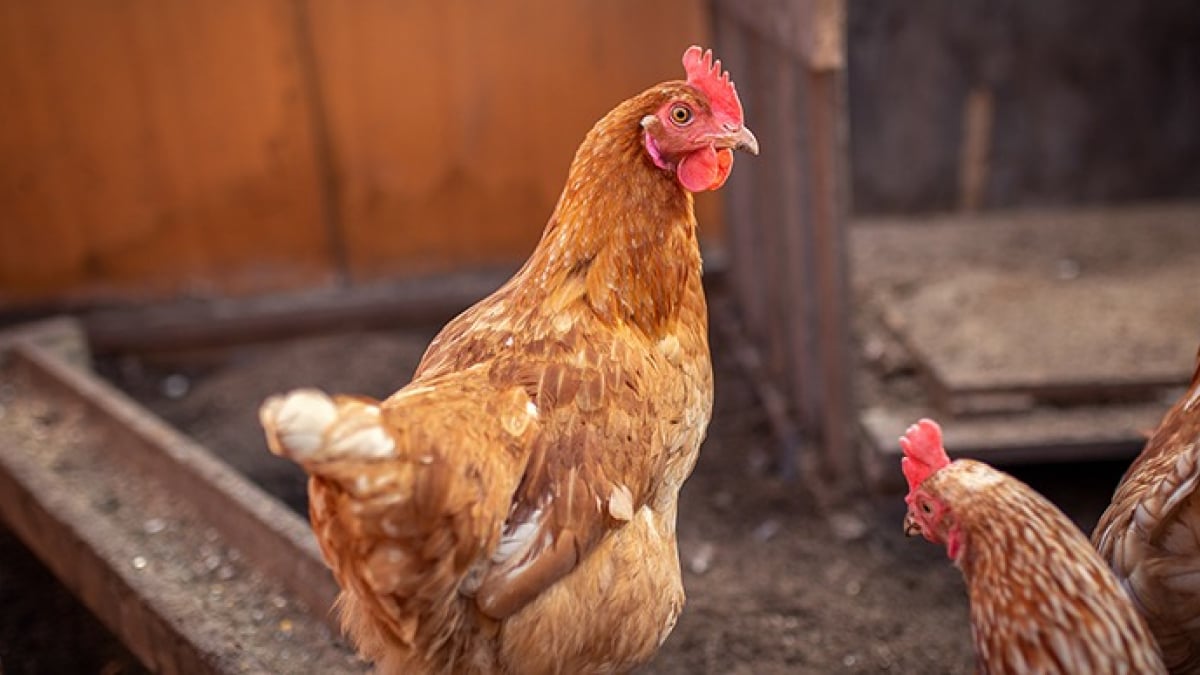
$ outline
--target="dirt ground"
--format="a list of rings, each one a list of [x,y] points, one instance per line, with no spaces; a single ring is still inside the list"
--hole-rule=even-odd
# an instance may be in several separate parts
[[[902,501],[899,496],[873,497],[864,494],[834,514],[821,514],[799,483],[783,484],[774,475],[775,444],[750,386],[717,339],[713,346],[717,380],[716,411],[698,467],[683,491],[678,531],[689,603],[677,627],[646,673],[824,673],[837,672],[966,673],[972,668],[966,600],[961,579],[937,547],[901,536]],[[184,364],[129,358],[101,363],[102,372],[170,422],[190,434],[297,509],[304,509],[303,478],[287,464],[266,453],[254,411],[268,393],[314,384],[328,389],[385,395],[407,379],[433,331],[419,330],[315,337],[240,350],[220,358],[191,358]],[[1058,467],[1044,467],[1021,475],[1065,506],[1088,529],[1105,504],[1122,467],[1108,465],[1072,466],[1070,483]]]
[[[0,527],[0,662],[0,673],[7,675],[52,675],[69,673],[107,675],[139,675],[146,672],[137,661],[53,576],[11,533]]]

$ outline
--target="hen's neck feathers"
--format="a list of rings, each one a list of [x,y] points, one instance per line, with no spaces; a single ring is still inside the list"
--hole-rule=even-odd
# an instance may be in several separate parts
[[[970,460],[958,460],[935,474],[926,485],[934,490],[955,514],[966,538],[966,549],[959,562],[969,592],[973,627],[981,661],[994,667],[1001,664],[1018,672],[1057,663],[1061,672],[1110,672],[1121,663],[1134,665],[1132,672],[1163,673],[1155,642],[1114,577],[1075,525],[1044,497],[1016,479]]]
[[[519,274],[526,292],[547,296],[555,293],[575,296],[555,298],[560,306],[582,296],[598,318],[607,323],[627,322],[649,335],[658,335],[675,320],[690,290],[699,290],[701,269],[692,195],[681,187],[673,175],[655,166],[643,146],[641,119],[667,100],[678,83],[665,83],[625,102],[602,119],[588,132],[571,165],[565,187],[537,248]]]
[[[955,516],[968,542],[959,564],[969,584],[982,574],[1003,577],[1019,574],[1009,563],[994,567],[990,563],[1013,562],[1015,558],[1029,557],[1029,570],[1045,575],[1078,574],[1080,570],[1102,566],[1087,540],[1075,525],[1052,503],[1020,481],[981,463],[968,460],[958,460],[939,471],[926,483],[944,502]]]

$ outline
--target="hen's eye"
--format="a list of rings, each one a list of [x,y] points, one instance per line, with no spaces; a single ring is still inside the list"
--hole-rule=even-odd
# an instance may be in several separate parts
[[[932,514],[932,509],[931,505],[927,502],[922,502],[921,507],[922,511],[927,515]]]
[[[679,125],[685,125],[691,121],[693,117],[693,114],[691,109],[684,105],[676,105],[670,112],[671,117],[674,122]]]

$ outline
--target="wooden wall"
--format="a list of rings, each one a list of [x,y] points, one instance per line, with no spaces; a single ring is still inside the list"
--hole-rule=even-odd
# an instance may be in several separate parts
[[[856,215],[940,212],[961,207],[993,209],[1200,198],[1200,3],[1192,1],[1130,2],[1123,0],[1046,0],[1023,2],[854,0],[848,3],[848,75],[852,184]]]
[[[0,131],[0,307],[60,300],[134,299],[184,294],[213,295],[256,292],[447,271],[466,265],[516,264],[531,250],[553,205],[575,147],[591,124],[619,101],[656,82],[682,76],[679,56],[689,43],[707,43],[708,27],[703,0],[645,3],[629,0],[507,2],[366,0],[177,1],[0,0],[0,87],[5,105]],[[706,199],[700,217],[712,225],[717,219],[717,205]]]

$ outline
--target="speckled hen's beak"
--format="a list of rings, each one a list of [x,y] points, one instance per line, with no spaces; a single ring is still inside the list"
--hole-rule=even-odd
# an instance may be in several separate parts
[[[922,534],[921,526],[916,522],[911,513],[907,513],[904,519],[904,532],[905,536],[910,537]]]

